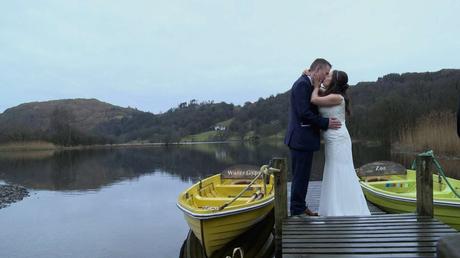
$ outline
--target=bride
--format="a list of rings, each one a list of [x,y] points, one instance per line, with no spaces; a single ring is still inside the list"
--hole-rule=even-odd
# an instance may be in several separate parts
[[[343,126],[337,130],[331,130],[323,131],[322,134],[325,144],[325,162],[319,208],[319,214],[322,216],[338,216],[371,215],[356,174],[353,163],[351,139],[345,124],[345,116],[349,114],[349,100],[346,93],[348,86],[348,77],[346,73],[342,71],[335,70],[325,78],[323,83],[324,91],[320,90],[320,82],[315,82],[313,92],[311,98],[311,102],[319,107],[320,114],[324,117],[336,117],[341,121]]]

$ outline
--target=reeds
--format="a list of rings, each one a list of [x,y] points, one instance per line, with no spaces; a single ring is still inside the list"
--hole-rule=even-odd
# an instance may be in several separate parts
[[[460,140],[457,134],[457,128],[456,115],[451,112],[433,112],[423,118],[418,119],[416,124],[412,125],[408,125],[407,129],[404,129],[400,135],[400,145],[406,148],[409,148],[415,151],[422,151],[432,149],[437,154],[442,154],[456,156],[456,157],[460,156]]]

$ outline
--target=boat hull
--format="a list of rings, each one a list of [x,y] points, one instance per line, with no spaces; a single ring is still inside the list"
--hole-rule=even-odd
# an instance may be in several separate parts
[[[211,256],[213,252],[220,249],[236,237],[241,234],[257,223],[264,219],[273,208],[273,202],[267,205],[253,210],[226,216],[208,219],[202,219],[194,217],[186,213],[184,213],[185,220],[195,235],[199,240],[206,252],[207,256]]]

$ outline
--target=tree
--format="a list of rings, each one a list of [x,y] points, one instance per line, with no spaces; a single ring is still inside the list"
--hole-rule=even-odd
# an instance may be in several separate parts
[[[69,146],[73,144],[73,139],[72,134],[74,130],[71,124],[74,122],[75,118],[74,114],[70,110],[60,107],[56,107],[53,111],[51,115],[50,122],[50,129],[52,133],[52,141],[60,145]]]

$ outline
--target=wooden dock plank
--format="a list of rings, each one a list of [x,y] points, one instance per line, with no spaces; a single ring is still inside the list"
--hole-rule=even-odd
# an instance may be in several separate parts
[[[411,253],[407,254],[332,254],[334,255],[326,254],[317,254],[313,255],[309,254],[308,255],[304,254],[286,254],[282,256],[285,258],[416,258],[414,257],[421,258],[427,258],[436,257],[436,253],[409,254]]]
[[[373,230],[377,230],[385,232],[389,230],[398,230],[421,229],[445,229],[449,230],[451,229],[448,225],[439,224],[431,225],[421,224],[401,225],[396,227],[375,225],[366,226],[358,225],[351,226],[345,227],[335,224],[330,226],[326,225],[316,226],[306,225],[300,226],[294,226],[292,225],[284,227],[286,231],[313,231],[317,232],[330,231],[339,231],[344,232],[365,230],[363,231]]]
[[[459,234],[457,231],[435,219],[414,214],[383,214],[385,215],[338,217],[290,217],[283,222],[282,239],[282,247],[283,257],[357,257],[436,257],[436,245],[441,237]]]
[[[306,201],[307,204],[309,208],[313,211],[318,212],[319,208],[320,197],[321,191],[321,181],[310,181],[309,184],[307,192]],[[376,206],[369,202],[367,202],[370,211],[372,215],[386,214],[385,213],[385,212],[380,209]],[[288,200],[289,202],[290,187],[290,183],[288,183]]]
[[[435,226],[437,225],[442,226],[446,225],[439,222],[433,221],[411,221],[409,222],[358,222],[356,223],[352,222],[342,223],[336,222],[332,222],[327,224],[323,223],[319,224],[318,223],[312,224],[303,224],[299,223],[293,224],[285,224],[285,228],[291,228],[289,227],[300,228],[311,228],[334,227],[334,225],[339,226],[342,228],[357,227],[371,227],[375,226],[386,227],[394,227],[403,226],[418,225]]]
[[[456,230],[433,218],[412,213],[404,214],[387,214],[371,203],[367,203],[371,212],[371,216],[316,217],[290,217],[282,222],[282,249],[283,257],[294,258],[312,257],[317,258],[330,258],[334,257],[361,258],[365,257],[376,258],[398,257],[402,258],[415,257],[436,257],[436,246],[441,237],[460,234]],[[306,202],[311,210],[318,212],[321,188],[321,181],[312,181],[309,185]]]
[[[289,254],[290,253],[298,253],[303,254],[307,253],[312,254],[347,254],[345,253],[352,254],[389,254],[394,253],[392,254],[401,253],[436,253],[436,247],[377,247],[353,248],[306,248],[298,247],[296,248],[283,248],[283,253]]]
[[[306,222],[301,220],[284,221],[283,225],[290,226],[302,225],[315,226],[319,226],[327,224],[327,225],[331,225],[335,224],[340,225],[379,225],[399,223],[406,224],[412,224],[417,223],[415,224],[423,223],[421,224],[437,223],[441,223],[435,220],[417,219],[413,219],[401,218],[399,221],[398,218],[391,218],[387,219],[376,219],[372,220],[366,219],[360,220],[362,219],[350,220],[340,220],[322,221],[314,219],[310,220]]]
[[[352,237],[358,235],[363,235],[367,234],[370,237],[374,236],[375,237],[383,236],[387,234],[393,234],[391,235],[399,234],[397,235],[406,234],[411,234],[432,233],[436,233],[440,234],[447,233],[455,233],[455,232],[442,229],[421,230],[416,229],[412,230],[403,230],[393,231],[389,230],[385,231],[369,232],[357,231],[343,232],[337,231],[317,232],[313,232],[307,233],[302,231],[288,232],[283,232],[283,237],[289,237],[289,235],[297,235],[312,236],[323,237],[341,235],[344,237]]]
[[[327,250],[331,248],[363,248],[361,247],[368,248],[374,248],[397,247],[436,247],[436,241],[426,241],[422,242],[364,242],[354,243],[356,242],[350,243],[331,243],[327,242],[321,243],[286,243],[282,245],[287,249],[292,248],[323,248]]]
[[[313,239],[297,238],[283,239],[283,244],[298,243],[378,243],[380,242],[385,243],[394,242],[398,243],[407,242],[430,242],[437,241],[441,238],[439,236],[435,236],[413,237],[390,237],[368,238],[342,238],[341,239],[339,235],[337,238],[325,238]]]
[[[284,223],[283,225],[286,227],[301,227],[299,226],[308,227],[319,227],[333,225],[344,227],[361,226],[383,226],[414,225],[414,224],[421,225],[444,225],[439,222],[422,220],[416,221],[418,220],[412,221],[403,221],[405,220],[399,221],[395,220],[389,221],[384,221],[380,220],[378,221],[348,221],[340,222],[336,221],[326,222],[310,222],[304,223],[300,222],[292,223]]]
[[[404,214],[385,214],[379,215],[359,216],[346,216],[326,217],[320,216],[314,217],[310,217],[308,218],[312,221],[318,220],[317,221],[325,220],[329,221],[334,220],[361,220],[378,219],[395,217],[397,218],[401,218],[422,219],[431,219],[430,217],[424,216],[419,216],[413,213],[406,213]],[[297,217],[292,217],[293,220],[297,219]]]
[[[380,234],[370,235],[366,233],[359,234],[343,235],[338,236],[332,235],[316,235],[312,234],[308,235],[297,234],[287,235],[283,235],[283,241],[289,239],[335,239],[339,237],[341,239],[352,239],[369,238],[369,239],[373,238],[394,237],[394,238],[399,237],[409,237],[413,238],[428,237],[440,237],[450,235],[455,235],[459,232],[424,232],[422,233],[408,233],[402,234],[398,233],[394,234]]]

